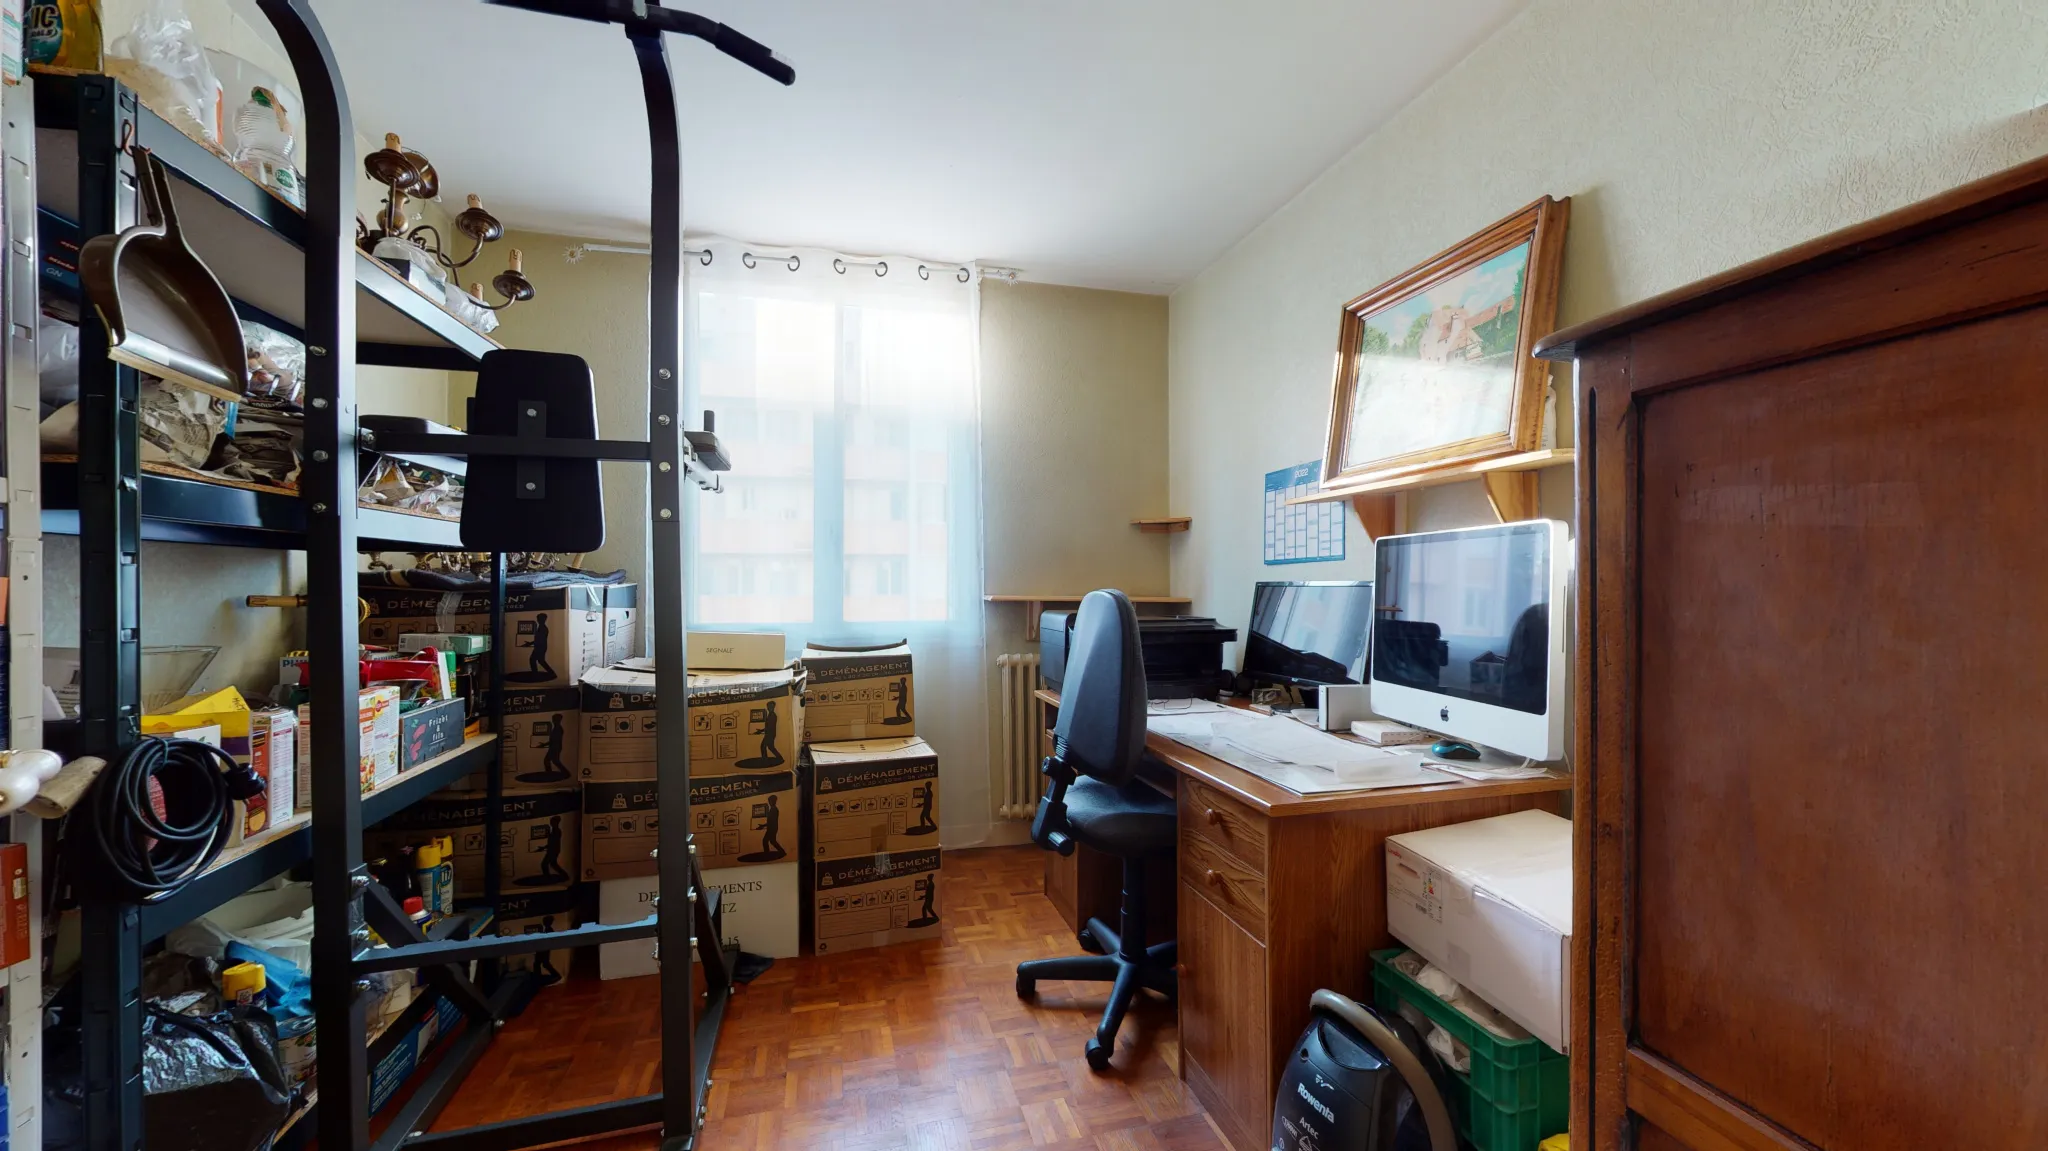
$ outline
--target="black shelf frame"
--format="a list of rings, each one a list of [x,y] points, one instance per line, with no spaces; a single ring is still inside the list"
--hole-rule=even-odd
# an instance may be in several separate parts
[[[141,540],[280,550],[306,549],[306,504],[300,496],[257,491],[142,471],[138,477]],[[462,551],[459,523],[381,509],[357,507],[358,544],[365,551]],[[82,480],[80,465],[46,460],[42,470],[45,494],[42,523],[45,534],[80,535]]]
[[[162,541],[322,553],[346,561],[330,565],[330,582],[346,582],[347,624],[313,644],[324,667],[344,667],[349,700],[345,724],[326,716],[327,731],[341,733],[314,751],[315,774],[356,781],[354,550],[460,550],[459,524],[354,505],[354,452],[330,480],[348,501],[262,492],[146,472],[141,469],[136,372],[104,358],[107,334],[95,311],[81,307],[80,439],[77,463],[44,462],[42,530],[80,537],[81,719],[51,727],[79,753],[115,759],[135,746],[140,721],[141,542]],[[79,887],[85,946],[81,957],[86,1145],[94,1149],[142,1149],[140,968],[144,950],[169,931],[270,878],[315,860],[322,820],[311,820],[209,870],[169,897],[139,903],[99,896],[89,878]],[[105,76],[34,77],[37,125],[76,133],[80,239],[114,232],[134,222],[134,159],[120,144],[124,133],[156,152],[178,177],[237,210],[249,226],[305,246],[308,219],[145,108],[132,91]],[[352,360],[445,370],[475,370],[478,358],[497,347],[344,241],[327,261],[308,251],[309,269],[326,261],[354,278],[328,294],[331,306],[303,328],[238,299],[242,313],[319,347],[307,373],[336,381],[307,422],[336,442],[354,433],[336,417],[354,411]],[[476,771],[484,770],[497,792],[499,744],[495,737],[425,766],[348,805],[355,832]],[[439,345],[365,342],[357,348],[331,334],[351,329],[357,295],[381,299]],[[468,1009],[464,1043],[486,1043],[507,1014],[523,1008],[533,986],[524,978],[502,980],[486,1014]],[[350,1061],[361,1071],[331,1110],[367,1109],[367,1067],[403,1035],[365,1044],[360,1006],[351,1010],[357,1041]],[[502,635],[503,556],[497,556],[492,635]],[[498,836],[498,810],[493,804],[486,834]],[[351,1028],[328,1029],[344,1047]],[[495,911],[498,892],[495,876],[486,893]],[[322,504],[350,514],[313,514]],[[490,727],[501,720],[494,692]],[[323,531],[322,520],[354,530]]]
[[[160,903],[124,902],[82,882],[85,1144],[94,1151],[142,1151],[140,959],[148,939],[277,871],[312,861],[315,915],[313,1001],[318,1022],[320,1105],[302,1121],[328,1149],[521,1148],[660,1124],[664,1151],[689,1151],[701,1126],[711,1057],[729,996],[734,953],[723,948],[716,899],[706,899],[690,825],[684,636],[686,476],[712,491],[727,464],[712,435],[682,429],[680,331],[682,222],[679,123],[664,34],[691,34],[787,85],[795,74],[763,46],[708,19],[639,0],[486,0],[537,12],[624,25],[641,77],[651,135],[653,226],[647,440],[592,443],[523,436],[508,444],[473,444],[479,454],[645,460],[654,515],[649,608],[655,624],[661,881],[670,905],[640,923],[477,940],[427,940],[372,881],[360,852],[363,826],[480,764],[487,765],[486,843],[500,841],[502,779],[494,743],[366,799],[358,781],[357,552],[371,548],[448,547],[434,522],[355,506],[360,435],[354,424],[356,363],[471,371],[495,346],[355,248],[354,130],[335,60],[308,0],[257,0],[285,47],[304,96],[305,211],[294,210],[142,106],[135,93],[100,75],[53,81],[37,95],[37,125],[76,133],[80,239],[116,232],[134,222],[136,171],[129,141],[151,149],[181,181],[207,194],[194,205],[213,215],[218,256],[234,261],[243,242],[301,253],[303,286],[269,280],[277,300],[239,301],[243,311],[306,342],[304,462],[297,499],[147,474],[141,469],[136,372],[106,360],[107,333],[92,309],[82,307],[79,461],[68,477],[58,468],[46,526],[80,537],[81,752],[117,761],[136,744],[140,717],[140,544],[146,540],[301,549],[307,554],[307,646],[316,674],[310,692],[313,812],[309,827],[256,847]],[[496,980],[496,958],[569,944],[651,937],[672,957],[661,967],[663,1062],[661,1094],[450,1132],[425,1133],[509,1013],[524,1005],[532,980]],[[373,1145],[369,1131],[364,975],[401,962],[422,964],[422,974],[462,1006],[468,1023]],[[426,341],[366,339],[357,312],[365,300],[384,333],[393,313],[429,335]],[[492,658],[502,683],[505,556],[493,555]],[[485,851],[485,891],[495,913],[501,882],[499,852]],[[703,959],[709,991],[699,1018],[688,956]],[[486,996],[463,971],[480,959],[494,989]],[[262,288],[265,267],[237,266],[239,282]],[[492,693],[492,729],[502,731],[501,693]],[[304,323],[280,318],[298,297]],[[371,927],[397,947],[369,948]]]
[[[80,215],[85,217],[88,200],[84,133],[96,129],[105,103],[119,104],[138,146],[149,149],[174,177],[204,192],[234,213],[250,238],[278,239],[304,252],[313,231],[307,214],[275,195],[136,100],[132,91],[106,75],[37,75],[35,104],[37,127],[81,133]],[[352,244],[349,261],[358,296],[377,300],[408,319],[428,341],[416,343],[364,341],[357,344],[357,363],[451,371],[474,371],[477,360],[500,345],[476,331]],[[236,299],[237,308],[246,316],[305,341],[305,329],[254,302]],[[81,218],[81,241],[98,233]],[[123,164],[121,173],[132,190],[132,165]]]

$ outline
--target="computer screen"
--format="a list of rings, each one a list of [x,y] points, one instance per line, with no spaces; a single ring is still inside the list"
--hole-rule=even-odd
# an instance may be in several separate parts
[[[1546,713],[1549,666],[1553,531],[1547,523],[1535,522],[1501,527],[1384,538],[1376,543],[1377,612],[1373,677],[1379,682],[1537,715]]]
[[[1242,671],[1255,681],[1318,684],[1355,684],[1364,682],[1373,609],[1373,585],[1369,582],[1267,582],[1257,584]]]

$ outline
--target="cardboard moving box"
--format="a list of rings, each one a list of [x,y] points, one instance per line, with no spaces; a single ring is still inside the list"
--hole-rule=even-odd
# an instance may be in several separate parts
[[[524,891],[564,888],[573,882],[578,850],[579,792],[572,790],[505,795],[501,799],[501,890],[506,896]],[[455,841],[454,859],[457,897],[468,898],[483,895],[484,845],[487,796],[482,792],[443,790],[405,809],[365,833],[365,853],[386,852],[417,843],[423,834],[450,835]]]
[[[941,933],[938,894],[941,852],[937,847],[844,860],[806,862],[810,877],[804,896],[810,911],[812,952],[820,955],[936,937]]]
[[[799,954],[799,863],[791,862],[706,870],[703,877],[708,890],[720,892],[723,944],[758,955],[781,959]],[[632,923],[654,912],[653,900],[659,889],[658,879],[651,876],[609,880],[599,883],[598,921],[603,924]],[[605,980],[657,973],[654,939],[605,944],[600,947],[600,975]]]
[[[911,652],[906,642],[869,647],[838,647],[815,644],[807,645],[799,659],[805,677],[802,692],[804,742],[813,743],[914,735],[914,693]]]
[[[688,674],[691,776],[720,776],[749,771],[792,773],[798,757],[799,683],[795,672],[786,668],[762,672]],[[578,773],[584,782],[645,780],[655,778],[656,714],[655,673],[649,661],[634,660],[587,672],[583,678],[581,704],[583,730]]]
[[[779,861],[793,856],[782,837],[795,838],[794,824],[798,801],[795,772],[777,772],[690,779],[691,812],[700,865],[706,869]],[[654,780],[588,782],[583,789],[583,850],[581,876],[586,881],[652,875],[657,868],[651,853],[658,845],[659,822],[657,788]]]
[[[687,633],[686,667],[691,671],[761,671],[781,669],[789,664],[785,654],[786,636],[782,633],[709,632],[692,630]]]
[[[507,791],[551,790],[577,785],[582,742],[579,687],[556,687],[508,692],[504,699],[498,761],[502,788]],[[482,771],[465,777],[462,787],[481,790],[487,784]]]
[[[1387,919],[1390,933],[1480,997],[1559,1052],[1567,1050],[1572,909],[1572,822],[1544,811],[1528,811],[1401,834],[1386,839]]]
[[[853,858],[935,845],[937,826],[938,760],[924,740],[913,737],[811,744],[804,748],[807,766],[804,808],[810,816],[805,855],[812,860]]]
[[[505,609],[505,665],[509,687],[574,686],[584,671],[628,657],[638,646],[637,588],[634,584],[578,584],[508,591]],[[444,591],[386,586],[364,586],[358,592],[371,608],[359,631],[364,642],[396,648],[405,634],[446,632],[488,634],[490,594],[487,590]]]
[[[577,892],[573,887],[547,891],[521,892],[508,889],[501,896],[497,919],[492,934],[507,936],[547,933],[578,926],[578,918],[576,914]],[[506,957],[504,962],[507,969],[516,971],[535,970],[543,977],[563,978],[569,972],[574,949],[562,948],[553,950]]]

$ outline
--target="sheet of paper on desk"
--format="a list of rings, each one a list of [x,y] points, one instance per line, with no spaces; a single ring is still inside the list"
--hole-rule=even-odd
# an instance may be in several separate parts
[[[1293,791],[1304,794],[1450,783],[1449,777],[1425,768],[1418,757],[1395,754],[1309,728],[1284,718],[1219,707],[1216,712],[1148,716],[1148,728]]]
[[[1154,699],[1148,701],[1147,710],[1148,716],[1164,716],[1223,712],[1227,710],[1223,705],[1210,700],[1200,699]]]

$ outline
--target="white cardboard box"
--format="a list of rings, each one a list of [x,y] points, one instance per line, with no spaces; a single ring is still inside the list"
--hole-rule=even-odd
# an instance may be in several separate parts
[[[725,944],[759,955],[782,959],[798,955],[798,905],[799,863],[794,861],[708,870],[703,873],[707,889],[721,892]],[[649,914],[660,883],[654,876],[599,881],[599,923],[606,924],[631,923]],[[606,980],[654,974],[660,970],[654,958],[654,939],[607,943],[600,947],[600,978]]]
[[[787,667],[789,662],[785,654],[786,636],[782,633],[711,632],[691,630],[687,634],[687,654],[686,665],[688,670],[769,671]]]
[[[1529,810],[1487,819],[1411,832],[1386,839],[1387,921],[1394,936],[1554,1049],[1567,1051],[1572,903],[1572,824],[1548,812]]]

